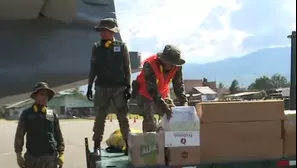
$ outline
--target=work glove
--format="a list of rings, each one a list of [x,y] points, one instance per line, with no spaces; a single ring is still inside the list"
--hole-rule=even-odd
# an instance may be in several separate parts
[[[61,153],[58,155],[57,162],[58,168],[62,168],[64,163],[64,155],[65,154]]]
[[[163,111],[166,116],[168,120],[170,120],[172,116],[172,111],[171,107],[174,107],[170,104],[168,104],[164,102]]]
[[[181,105],[184,106],[188,106],[188,102],[185,102]]]
[[[131,89],[130,91],[131,87],[130,85],[127,85],[124,92],[124,98],[128,101],[131,97]]]
[[[17,161],[18,166],[21,168],[25,168],[24,163],[25,161],[21,153],[16,153]]]
[[[140,85],[139,84],[137,80],[135,80],[132,82],[132,86],[131,97],[134,99],[137,97]]]
[[[93,97],[92,86],[88,86],[88,87],[87,91],[86,96],[89,101],[93,101]]]

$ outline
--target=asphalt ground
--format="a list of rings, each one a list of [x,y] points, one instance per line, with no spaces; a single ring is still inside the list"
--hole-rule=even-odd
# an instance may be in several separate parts
[[[91,149],[93,145],[92,141],[92,134],[93,120],[84,120],[78,119],[76,120],[61,120],[60,122],[66,146],[65,153],[65,163],[63,168],[86,168],[85,153],[84,138],[88,136],[90,144]],[[18,168],[16,161],[13,144],[14,144],[14,137],[16,129],[17,123],[16,121],[10,121],[0,120],[0,168]],[[114,119],[107,119],[105,126],[104,140],[108,138],[111,133],[115,130],[119,128],[118,121]],[[130,118],[130,124],[131,128],[138,129],[142,130],[142,120],[138,119]],[[106,145],[103,141],[102,147],[106,147]]]

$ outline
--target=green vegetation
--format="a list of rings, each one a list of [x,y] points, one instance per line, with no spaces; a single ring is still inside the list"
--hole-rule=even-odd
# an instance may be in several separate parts
[[[218,87],[219,90],[222,90],[227,89],[229,92],[229,94],[233,94],[238,93],[242,91],[253,90],[259,90],[257,91],[264,90],[274,89],[290,87],[290,82],[286,77],[278,73],[271,76],[271,77],[263,75],[263,76],[257,78],[246,88],[241,88],[239,83],[238,80],[234,79],[229,87],[224,85],[224,84],[220,82],[217,87]]]
[[[229,92],[230,94],[234,94],[238,93],[240,89],[239,84],[240,83],[236,80],[233,80],[229,88]]]
[[[289,81],[283,76],[279,74],[275,74],[270,77],[270,78],[266,76],[258,77],[260,78],[255,79],[255,81],[249,85],[248,89],[251,90],[262,90],[275,89],[280,88],[289,87],[290,85]]]

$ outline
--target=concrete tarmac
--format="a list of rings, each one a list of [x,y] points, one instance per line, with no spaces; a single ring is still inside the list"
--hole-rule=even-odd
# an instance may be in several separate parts
[[[64,120],[60,121],[61,127],[63,134],[66,146],[65,153],[65,163],[63,168],[86,168],[85,153],[84,142],[84,138],[87,137],[89,138],[90,147],[93,147],[92,139],[92,135],[93,121],[91,120],[83,120],[77,119],[79,120]],[[0,168],[18,168],[14,151],[14,137],[16,129],[17,123],[16,121],[6,121],[0,120],[0,136],[1,134],[0,143]],[[118,121],[116,120],[111,121],[107,120],[105,130],[104,136],[104,140],[108,138],[111,133],[115,130],[119,128]],[[131,128],[138,129],[142,130],[142,120],[138,120],[137,119],[135,123],[132,119],[130,123]],[[102,147],[106,147],[106,145],[103,141]],[[25,146],[24,149],[25,152]]]

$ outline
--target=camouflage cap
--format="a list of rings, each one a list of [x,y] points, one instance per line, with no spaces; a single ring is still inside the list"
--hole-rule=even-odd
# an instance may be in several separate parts
[[[107,30],[111,31],[115,33],[118,33],[119,32],[119,28],[118,28],[116,20],[113,18],[105,18],[104,20],[103,18],[97,26],[95,26],[95,30],[99,32],[101,32],[103,30]]]
[[[180,48],[179,50],[176,46],[172,45],[166,45],[164,48],[163,52],[157,53],[158,58],[162,61],[169,64],[177,66],[181,66],[181,65],[185,64],[185,60],[181,58],[181,53]]]
[[[38,83],[34,85],[33,90],[30,97],[33,99],[34,99],[34,96],[38,91],[43,90],[47,90],[48,94],[48,100],[51,100],[55,94],[55,92],[50,88],[49,87],[47,83],[45,82],[38,82]]]

